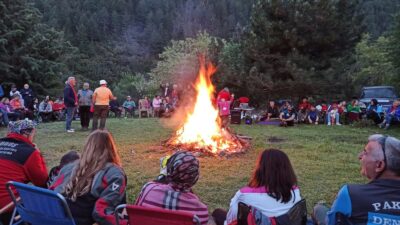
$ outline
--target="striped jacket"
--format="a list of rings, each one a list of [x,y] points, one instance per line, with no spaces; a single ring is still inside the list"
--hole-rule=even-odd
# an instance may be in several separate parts
[[[175,191],[170,185],[153,182],[148,182],[150,183],[145,184],[135,204],[141,206],[153,208],[159,208],[171,210],[176,210],[191,213],[197,216],[200,220],[201,224],[208,224],[208,209],[206,205],[200,201],[200,200],[194,193],[190,192],[187,193],[183,192]]]

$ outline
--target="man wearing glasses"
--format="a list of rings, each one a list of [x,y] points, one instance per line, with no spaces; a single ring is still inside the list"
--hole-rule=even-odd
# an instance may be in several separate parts
[[[356,225],[363,224],[400,224],[400,140],[393,137],[384,136],[379,134],[369,136],[367,146],[360,152],[358,157],[361,165],[361,174],[371,181],[366,184],[358,184],[344,185],[340,190],[331,208],[327,214],[326,221],[317,223],[322,224],[334,225],[338,220],[343,222],[339,224],[352,224]],[[314,210],[314,216],[317,212],[318,204]]]

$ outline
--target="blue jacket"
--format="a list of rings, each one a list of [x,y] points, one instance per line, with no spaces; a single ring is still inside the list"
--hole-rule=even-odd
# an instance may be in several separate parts
[[[67,84],[64,89],[64,103],[66,107],[75,107],[76,105],[76,101],[74,91],[71,86],[72,85]]]
[[[398,106],[395,111],[395,117],[399,118],[400,120],[400,106]],[[390,113],[393,106],[391,106],[391,107],[387,109],[386,114],[387,115]]]

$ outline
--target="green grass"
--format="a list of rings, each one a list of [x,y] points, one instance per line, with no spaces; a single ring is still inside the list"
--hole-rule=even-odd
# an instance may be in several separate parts
[[[201,176],[194,190],[209,207],[210,211],[216,208],[228,208],[231,198],[240,187],[246,185],[255,163],[258,153],[266,148],[279,148],[288,154],[297,174],[302,196],[307,199],[309,211],[317,201],[324,200],[330,205],[340,187],[345,183],[363,183],[367,181],[359,175],[359,163],[357,157],[358,152],[363,148],[369,135],[383,131],[374,127],[360,128],[348,126],[340,126],[328,127],[323,125],[317,126],[298,126],[291,128],[283,128],[271,126],[253,125],[232,126],[235,131],[252,137],[252,148],[245,154],[227,158],[208,157],[204,156],[199,157],[201,168]],[[143,184],[155,178],[159,171],[159,158],[171,152],[161,146],[161,142],[169,137],[173,132],[173,127],[165,128],[159,119],[108,119],[107,124],[108,129],[113,133],[128,179],[127,194],[130,202],[134,202]],[[89,132],[76,132],[71,134],[64,131],[64,123],[58,123],[39,124],[35,141],[45,157],[49,169],[57,164],[61,156],[70,149],[81,150],[85,139]],[[400,128],[394,128],[384,133],[400,138]],[[285,139],[281,142],[271,142],[267,140],[272,137]],[[79,128],[79,121],[74,121],[73,126],[77,131]],[[1,129],[0,134],[4,135],[6,129]]]

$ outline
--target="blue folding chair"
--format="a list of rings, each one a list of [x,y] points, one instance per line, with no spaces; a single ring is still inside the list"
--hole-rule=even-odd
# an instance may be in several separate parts
[[[10,225],[17,225],[25,222],[34,225],[76,225],[65,199],[62,195],[53,191],[21,183],[10,181],[6,185],[8,191],[16,207],[11,220]],[[22,217],[17,222],[13,223],[16,212]],[[13,190],[16,190],[20,197],[19,202],[14,194]]]

